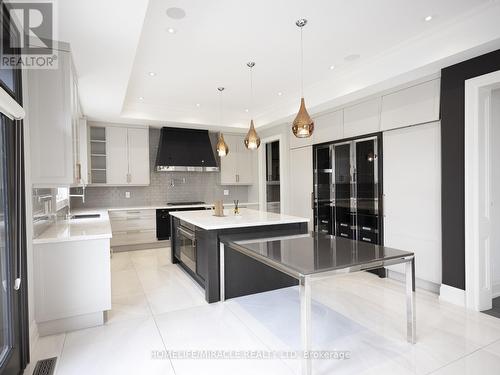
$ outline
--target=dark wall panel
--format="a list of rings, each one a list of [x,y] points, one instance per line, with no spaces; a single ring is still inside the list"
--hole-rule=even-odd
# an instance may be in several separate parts
[[[464,172],[464,133],[465,125],[464,121],[465,101],[465,80],[496,71],[500,69],[500,50],[492,52],[443,69],[441,77],[441,98],[440,102],[441,118],[442,180],[442,283],[448,285],[465,290],[465,214],[464,201],[465,197],[464,190],[465,179]]]

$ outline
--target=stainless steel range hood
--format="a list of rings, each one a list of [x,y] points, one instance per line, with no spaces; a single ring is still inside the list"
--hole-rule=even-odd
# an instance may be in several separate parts
[[[216,161],[212,144],[207,130],[189,129],[179,128],[163,127],[161,130],[156,162],[156,170],[160,172],[168,171],[218,172],[219,168]]]

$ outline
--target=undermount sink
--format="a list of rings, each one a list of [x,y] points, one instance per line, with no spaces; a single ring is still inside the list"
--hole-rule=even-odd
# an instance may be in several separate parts
[[[100,218],[101,215],[99,214],[77,214],[72,216],[69,218],[73,220],[76,219],[87,219],[96,218]]]

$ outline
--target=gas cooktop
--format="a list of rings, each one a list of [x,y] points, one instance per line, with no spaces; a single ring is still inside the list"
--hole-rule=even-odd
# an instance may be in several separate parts
[[[201,205],[205,204],[205,202],[199,201],[194,201],[190,202],[167,202],[167,205],[169,206],[173,206],[190,205]]]

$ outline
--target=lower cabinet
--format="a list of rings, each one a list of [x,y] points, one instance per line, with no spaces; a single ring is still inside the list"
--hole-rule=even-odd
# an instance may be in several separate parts
[[[153,209],[148,209],[144,210],[114,210],[109,212],[113,236],[111,240],[111,247],[119,246],[134,245],[152,243],[157,241],[156,234],[156,211]]]
[[[103,312],[111,309],[110,239],[94,239],[92,240],[34,244],[34,283],[35,305],[35,319],[41,336],[59,333],[104,324]]]

